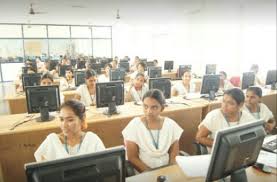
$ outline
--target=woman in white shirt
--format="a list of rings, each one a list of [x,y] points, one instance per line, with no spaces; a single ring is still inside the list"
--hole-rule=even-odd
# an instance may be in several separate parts
[[[130,76],[130,80],[132,83],[133,79],[135,79],[137,74],[140,73],[144,74],[145,76],[146,81],[148,79],[147,72],[146,73],[145,68],[146,66],[144,62],[139,62],[137,65],[137,70],[133,72]]]
[[[188,93],[192,93],[195,92],[195,84],[191,83],[191,74],[190,70],[185,70],[182,77],[182,81],[175,84],[172,88],[172,96],[185,95]]]
[[[144,116],[134,118],[125,128],[122,132],[127,152],[128,159],[133,165],[137,171],[142,172],[154,168],[166,165],[175,163],[175,158],[179,151],[179,139],[183,131],[171,118],[163,117],[160,115],[164,108],[165,100],[162,92],[156,89],[147,91],[142,99],[143,103]]]
[[[274,128],[276,123],[274,117],[272,113],[269,109],[265,104],[261,103],[262,93],[262,89],[259,87],[249,87],[246,92],[246,98],[245,103],[243,109],[247,112],[251,114],[252,114],[252,116],[259,120],[259,119],[263,119],[265,122],[265,129],[269,134]]]
[[[198,131],[196,135],[196,140],[200,143],[208,147],[212,147],[215,136],[216,131],[226,128],[249,122],[252,122],[257,120],[250,114],[241,109],[244,103],[245,98],[243,92],[238,88],[234,88],[228,90],[224,92],[222,104],[220,109],[216,109],[209,112],[205,118],[200,124],[198,128]]]
[[[233,88],[234,88],[234,87],[231,82],[227,79],[227,73],[223,71],[220,71],[220,82],[219,89],[223,91]]]
[[[95,96],[96,92],[96,88],[97,76],[96,72],[93,70],[86,70],[85,76],[85,80],[86,84],[81,85],[77,88],[77,92],[75,96],[75,99],[79,100],[86,106],[96,105],[95,104],[96,100]]]
[[[148,87],[145,83],[145,75],[142,73],[138,73],[135,78],[132,82],[133,82],[130,87],[126,94],[126,95],[125,99],[127,103],[128,102],[132,101],[137,102],[137,103],[142,101],[142,98],[144,94],[148,91]]]
[[[61,78],[60,81],[60,90],[63,91],[67,90],[68,89],[73,88],[75,87],[75,83],[73,77],[73,70],[70,68],[68,68],[65,72],[65,77]]]
[[[83,130],[87,128],[85,109],[85,106],[81,102],[74,100],[68,100],[61,105],[60,116],[60,127],[62,132],[58,134],[54,133],[49,134],[36,151],[34,155],[37,161],[49,160],[53,160],[68,157],[74,155],[78,155],[100,151],[104,150],[105,148],[100,138],[95,134],[91,132],[84,132]]]
[[[111,64],[105,64],[104,68],[105,72],[105,73],[100,75],[98,78],[98,82],[110,82],[110,73],[109,73],[112,68]]]

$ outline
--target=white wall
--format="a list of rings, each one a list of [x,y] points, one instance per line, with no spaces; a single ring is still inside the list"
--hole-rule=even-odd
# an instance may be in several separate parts
[[[269,69],[276,69],[276,0],[265,0],[261,1],[255,0],[234,0],[230,1],[224,0],[208,0],[199,2],[197,11],[190,11],[186,12],[181,20],[162,23],[142,24],[135,24],[131,22],[118,21],[113,27],[113,55],[121,57],[128,55],[133,59],[135,55],[152,59],[156,58],[160,61],[169,60],[175,60],[177,64],[193,64],[193,71],[200,74],[204,72],[205,64],[210,63],[214,63],[218,64],[218,70],[226,70],[230,76],[235,75],[239,75],[244,71],[248,71],[251,64],[256,63],[260,65],[261,73]]]

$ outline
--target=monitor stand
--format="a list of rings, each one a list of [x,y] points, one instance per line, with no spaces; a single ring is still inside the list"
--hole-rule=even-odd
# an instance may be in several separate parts
[[[171,72],[171,69],[168,69],[168,72]]]
[[[236,171],[231,174],[231,181],[229,182],[246,182],[248,181],[247,178],[246,172],[244,168],[241,169]]]
[[[118,114],[121,112],[117,111],[116,104],[116,102],[110,102],[108,105],[108,109],[103,112],[104,115],[106,115],[110,116],[114,114]]]
[[[276,90],[277,89],[276,86],[277,83],[272,83],[271,86],[271,90]]]
[[[38,122],[44,122],[53,120],[55,117],[56,116],[52,116],[49,114],[49,110],[47,106],[43,106],[41,107],[40,108],[40,117],[35,120]]]
[[[216,94],[215,96],[215,91],[211,90],[209,93],[209,100],[215,100]]]

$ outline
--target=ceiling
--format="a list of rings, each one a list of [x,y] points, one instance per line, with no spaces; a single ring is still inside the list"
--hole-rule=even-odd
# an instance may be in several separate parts
[[[118,21],[116,18],[117,10],[119,8],[120,21],[124,21],[127,23],[137,23],[144,22],[155,23],[171,21],[181,21],[189,14],[193,14],[199,12],[203,7],[206,0],[127,0],[0,0],[0,23],[28,23],[29,20],[32,23],[64,24],[76,24],[111,25]],[[42,12],[46,12],[46,14],[41,14],[29,15],[30,3],[32,3],[34,11]]]

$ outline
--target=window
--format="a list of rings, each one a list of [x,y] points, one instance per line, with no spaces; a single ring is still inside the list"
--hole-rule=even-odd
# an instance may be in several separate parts
[[[79,55],[86,56],[92,56],[92,43],[91,39],[73,39],[71,45],[72,52],[71,53],[73,57],[75,57]]]
[[[93,38],[111,38],[111,27],[92,27],[92,34]]]
[[[4,62],[8,63],[15,62],[23,62],[23,40],[21,39],[1,39],[0,42],[0,62]]]
[[[109,39],[93,39],[93,56],[96,57],[108,57],[108,58],[112,57],[111,54],[111,40]]]
[[[71,26],[71,37],[74,38],[91,38],[91,28],[89,27],[72,26]]]
[[[27,59],[31,59],[34,60],[37,56],[41,57],[41,60],[46,60],[48,57],[48,41],[44,39],[26,39],[28,40],[24,40],[25,56]]]
[[[59,59],[60,55],[64,56],[65,55],[70,56],[71,54],[71,44],[70,39],[49,39],[49,47],[50,55],[50,59]]]
[[[0,25],[0,38],[22,38],[22,36],[21,25]]]
[[[47,38],[47,34],[46,27],[45,25],[24,25],[23,28],[24,38]]]
[[[70,35],[69,26],[48,26],[48,37],[51,38],[70,38]]]

